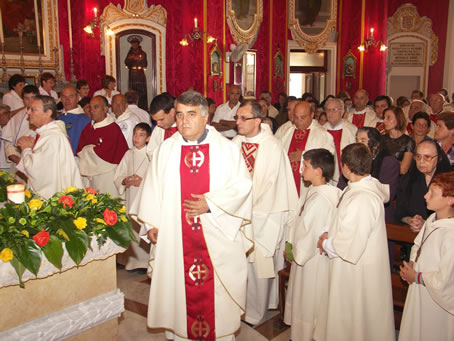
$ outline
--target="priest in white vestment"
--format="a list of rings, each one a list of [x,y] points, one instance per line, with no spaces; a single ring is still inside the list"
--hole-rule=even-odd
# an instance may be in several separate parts
[[[321,235],[318,245],[330,258],[328,305],[322,305],[321,319],[316,326],[314,340],[359,341],[367,340],[372,341],[395,340],[395,336],[391,278],[384,213],[384,203],[389,200],[389,185],[384,185],[370,175],[372,160],[368,147],[358,143],[347,146],[342,152],[342,172],[349,181],[340,198],[333,218],[330,224],[328,232]]]
[[[309,150],[317,148],[323,148],[329,150],[334,156],[335,150],[334,141],[332,135],[327,132],[316,120],[313,120],[314,112],[313,108],[309,102],[303,101],[295,105],[294,120],[294,125],[288,129],[282,137],[281,140],[284,150],[288,154],[295,182],[299,195],[304,192],[304,186],[301,179],[300,170],[301,161],[303,152]]]
[[[175,116],[174,99],[171,95],[164,93],[154,97],[150,105],[150,113],[154,121],[156,121],[156,126],[153,131],[149,142],[147,146],[147,154],[150,159],[153,153],[162,142],[172,136],[177,130]]]
[[[323,126],[333,137],[336,150],[336,165],[333,180],[337,183],[339,179],[341,166],[340,165],[340,159],[341,151],[348,145],[356,142],[356,133],[358,129],[357,127],[346,120],[342,118],[345,112],[344,107],[344,103],[342,100],[335,98],[329,98],[325,104],[325,110],[328,122]]]
[[[354,108],[347,115],[347,121],[353,124],[358,128],[365,126],[371,127],[375,128],[377,124],[378,120],[374,110],[370,107],[367,104],[369,100],[368,93],[365,89],[358,89],[355,93],[353,100],[354,104]]]
[[[405,303],[399,335],[399,341],[448,340],[454,340],[454,186],[454,172],[436,175],[433,180],[425,197],[428,209],[436,211],[427,220],[415,239],[410,256],[410,263],[405,262],[401,269],[401,277],[410,284]]]
[[[334,212],[341,191],[336,187],[327,183],[334,174],[335,164],[335,157],[325,149],[313,149],[304,153],[303,177],[305,181],[312,183],[301,202],[292,235],[288,237],[288,242],[292,244],[293,255],[286,297],[284,323],[291,325],[291,340],[312,341],[316,324],[318,322],[322,304],[326,304],[328,289],[328,278],[329,262],[328,258],[321,254],[317,248],[317,242],[324,229],[328,226]]]
[[[294,215],[297,204],[298,198],[289,160],[280,143],[273,135],[268,125],[261,123],[262,112],[260,104],[252,100],[246,100],[238,107],[236,118],[238,134],[233,140],[240,150],[253,180],[252,192],[253,202],[252,224],[255,246],[253,253],[249,256],[248,271],[248,283],[245,321],[254,325],[260,324],[264,319],[268,309],[277,309],[279,300],[278,291],[278,271],[284,268],[284,260],[283,253],[285,246],[286,235],[285,227]]]
[[[297,100],[293,100],[288,102],[287,106],[288,116],[288,121],[282,124],[278,129],[274,135],[277,139],[282,139],[282,137],[289,128],[293,126],[294,112],[295,106],[301,101]]]
[[[70,186],[83,187],[80,175],[63,122],[55,120],[57,116],[57,107],[53,98],[49,96],[39,96],[32,100],[31,106],[28,112],[30,123],[37,127],[37,134],[36,138],[29,136],[24,136],[19,139],[17,143],[22,151],[21,159],[17,167],[21,171],[28,177],[28,185],[32,191],[44,199],[49,199],[52,195],[65,189]]]
[[[234,340],[234,334],[240,327],[240,316],[245,310],[247,271],[246,253],[252,245],[246,231],[250,224],[252,201],[250,176],[238,148],[208,125],[208,105],[205,98],[197,92],[187,91],[176,99],[176,113],[178,132],[162,143],[154,152],[141,191],[134,202],[131,211],[148,231],[143,233],[154,245],[150,254],[150,266],[152,282],[148,310],[148,326],[152,328],[165,328],[167,339],[184,340]]]

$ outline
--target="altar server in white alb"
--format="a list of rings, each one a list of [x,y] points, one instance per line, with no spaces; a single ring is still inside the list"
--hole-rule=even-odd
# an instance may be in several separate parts
[[[278,305],[278,271],[284,268],[285,226],[294,215],[298,199],[289,160],[280,143],[273,135],[268,125],[261,123],[262,110],[260,104],[252,100],[246,100],[240,106],[235,117],[238,131],[238,135],[232,140],[241,151],[245,163],[252,177],[253,183],[252,189],[253,205],[252,223],[255,246],[253,253],[249,256],[248,271],[248,284],[245,320],[249,323],[256,325],[262,322],[268,309],[276,309]]]
[[[209,118],[207,100],[197,92],[187,91],[176,99],[176,113],[178,132],[166,140],[154,151],[141,191],[134,201],[131,211],[148,230],[144,235],[155,244],[150,254],[152,283],[148,309],[148,326],[152,328],[165,328],[167,339],[184,340],[235,340],[234,334],[240,327],[240,316],[245,310],[247,271],[246,252],[253,246],[246,236],[250,221],[252,201],[250,176],[240,153],[235,144],[221,136],[216,130],[206,124]]]
[[[147,146],[147,153],[150,159],[153,153],[161,143],[173,135],[177,130],[175,115],[174,99],[169,93],[164,93],[154,97],[150,105],[150,112],[151,116],[156,123],[156,126],[152,133],[150,141]]]
[[[389,200],[389,185],[384,185],[370,175],[372,159],[368,149],[364,144],[354,143],[343,149],[341,155],[342,173],[350,182],[341,195],[332,221],[329,227],[329,232],[321,235],[318,245],[330,258],[328,305],[322,307],[320,322],[316,324],[314,339],[318,340],[355,341],[371,341],[395,340],[395,333],[391,281],[384,213],[384,203]]]
[[[32,191],[36,193],[44,199],[48,199],[57,192],[61,191],[70,186],[82,187],[81,177],[67,136],[64,122],[55,120],[57,116],[57,107],[55,101],[51,96],[40,96],[34,98],[28,111],[30,124],[36,126],[36,138],[29,136],[22,136],[16,143],[22,149],[21,159],[16,168],[28,176],[28,185]]]
[[[321,304],[326,304],[328,291],[328,280],[329,260],[325,255],[321,255],[317,247],[319,237],[330,221],[333,215],[340,195],[340,189],[327,183],[334,175],[335,163],[334,157],[327,149],[313,149],[303,153],[303,180],[312,183],[301,202],[294,228],[294,233],[288,240],[293,247],[286,259],[292,262],[285,305],[285,315],[284,322],[291,326],[291,340],[313,341],[315,325],[320,319]]]
[[[435,340],[443,341],[454,340],[454,172],[439,174],[434,178],[425,197],[428,209],[435,211],[426,221],[415,240],[411,252],[409,263],[405,262],[401,268],[401,277],[410,284],[405,303],[399,336],[399,341],[412,341]]]
[[[132,202],[139,190],[141,184],[148,168],[149,162],[146,152],[146,146],[150,138],[151,132],[151,126],[143,122],[135,125],[132,139],[134,146],[126,152],[116,170],[114,181],[120,195],[124,195],[127,211],[129,214]],[[140,239],[139,234],[134,230],[138,225],[133,222],[133,231],[140,243],[131,243],[127,251],[121,255],[117,255],[117,262],[125,265],[125,270],[131,270],[139,268],[146,269],[148,265],[149,253],[149,244]]]

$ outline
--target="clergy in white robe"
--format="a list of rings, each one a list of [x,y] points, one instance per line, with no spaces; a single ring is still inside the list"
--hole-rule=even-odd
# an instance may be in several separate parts
[[[410,283],[405,303],[399,335],[399,340],[404,341],[443,340],[454,340],[454,208],[454,198],[452,188],[454,180],[454,173],[445,173],[435,177],[426,196],[427,208],[435,211],[426,221],[416,238],[411,251],[410,260],[413,264],[413,274],[414,278],[410,279],[406,277],[405,267],[412,266],[406,263],[401,268],[401,277]]]
[[[120,195],[124,195],[127,211],[129,213],[133,201],[139,190],[139,187],[142,182],[149,164],[149,160],[146,153],[146,143],[149,139],[151,132],[151,127],[144,123],[137,125],[133,132],[134,147],[126,152],[116,170],[114,181]],[[146,269],[148,266],[149,253],[150,247],[144,240],[140,239],[138,232],[138,225],[133,221],[133,232],[140,243],[131,243],[127,251],[122,254],[117,255],[117,262],[124,265],[126,270],[131,270],[139,268]]]
[[[278,129],[274,135],[276,135],[274,136],[280,140],[281,140],[285,133],[289,128],[293,126],[294,112],[295,106],[301,101],[295,100],[293,100],[288,102],[287,107],[288,117],[288,121],[282,124]]]
[[[299,195],[304,191],[300,191],[304,186],[301,179],[300,170],[301,161],[303,152],[309,150],[317,148],[323,148],[329,150],[334,156],[335,150],[334,141],[332,135],[327,132],[313,117],[314,112],[309,102],[302,101],[295,106],[294,121],[294,125],[288,129],[281,139],[283,147],[289,156],[296,186],[299,194]]]
[[[333,178],[336,183],[337,183],[339,179],[341,166],[340,161],[341,150],[348,145],[356,141],[356,137],[357,127],[346,120],[342,119],[345,111],[344,108],[344,103],[342,100],[335,98],[329,98],[325,104],[325,110],[328,122],[323,126],[333,137],[336,150],[336,166]]]
[[[124,136],[129,148],[133,148],[133,137],[134,127],[141,121],[133,112],[129,110],[126,98],[123,94],[118,94],[113,97],[112,102],[112,111],[116,118],[115,121],[119,126]]]
[[[252,245],[245,236],[251,214],[252,201],[250,176],[238,148],[210,126],[206,126],[208,118],[208,106],[205,98],[200,93],[187,91],[177,99],[176,112],[178,132],[161,144],[153,154],[141,191],[134,202],[131,211],[148,230],[145,235],[155,244],[150,255],[150,264],[152,283],[148,308],[148,326],[152,328],[163,328],[167,330],[167,338],[178,340],[194,339],[207,340],[234,340],[234,334],[240,327],[240,316],[245,310],[247,270],[245,253]]]
[[[354,108],[347,115],[347,121],[353,124],[358,128],[365,126],[367,126],[375,128],[377,123],[378,119],[373,108],[366,106],[369,100],[368,93],[365,89],[358,89],[355,93],[353,100],[354,104]]]
[[[114,182],[115,171],[122,158],[128,149],[128,145],[120,128],[115,122],[113,115],[107,115],[108,109],[108,102],[103,96],[96,96],[90,101],[91,115],[93,122],[85,127],[80,136],[77,152],[79,159],[80,174],[88,180],[88,185],[104,193],[109,193],[113,196],[120,197]]]
[[[350,181],[340,198],[328,232],[320,237],[319,244],[330,258],[328,305],[322,307],[320,322],[316,326],[314,340],[360,341],[365,340],[394,340],[395,336],[392,294],[386,230],[384,216],[384,203],[389,200],[389,185],[384,185],[369,175],[372,162],[371,156],[366,146],[357,143],[347,146],[342,152],[343,175]]]
[[[18,141],[18,145],[22,150],[21,160],[17,167],[21,171],[28,177],[28,185],[30,189],[44,199],[48,199],[54,194],[61,191],[70,186],[82,187],[81,177],[69,142],[64,123],[60,121],[55,121],[57,114],[57,108],[54,99],[49,96],[40,96],[32,100],[31,107],[28,112],[30,123],[38,127],[36,139],[29,136],[23,136]]]
[[[284,322],[291,326],[291,340],[309,341],[313,340],[315,326],[318,320],[322,304],[326,304],[328,289],[328,280],[329,260],[325,255],[321,255],[317,247],[317,243],[320,236],[332,217],[341,191],[337,187],[327,184],[316,186],[310,186],[305,196],[301,201],[301,205],[294,229],[294,236],[287,240],[292,243],[294,260],[291,267],[286,297]]]
[[[153,153],[162,142],[172,136],[177,130],[175,119],[174,99],[170,94],[165,93],[157,96],[153,99],[150,105],[150,113],[154,121],[156,121],[156,126],[152,133],[151,138],[147,146],[147,153],[150,160]]]
[[[255,325],[260,324],[264,319],[268,309],[276,309],[278,305],[278,271],[284,268],[285,228],[287,224],[293,217],[297,205],[298,197],[289,161],[279,141],[273,135],[268,125],[261,123],[261,106],[256,101],[246,100],[239,106],[237,113],[237,124],[238,134],[233,140],[241,152],[253,180],[252,191],[253,203],[252,224],[255,246],[253,253],[249,256],[248,271],[248,284],[245,321]]]

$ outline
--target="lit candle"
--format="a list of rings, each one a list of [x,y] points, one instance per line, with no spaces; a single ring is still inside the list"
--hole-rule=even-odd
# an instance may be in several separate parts
[[[37,43],[37,44],[39,48],[41,43],[40,40],[40,31],[39,20],[38,5],[37,0],[34,0],[35,18],[36,25]]]
[[[69,35],[69,46],[71,50],[72,48],[72,28],[71,11],[71,7],[70,0],[67,0],[67,5],[68,17]]]
[[[195,18],[194,21],[195,28],[198,28],[197,22],[197,18]]]
[[[25,198],[25,188],[23,184],[15,184],[7,186],[7,199],[17,204],[23,203]]]
[[[3,26],[2,18],[1,9],[0,10],[0,43],[4,43],[4,39]]]
[[[95,6],[94,11],[94,17],[97,18],[97,9]]]

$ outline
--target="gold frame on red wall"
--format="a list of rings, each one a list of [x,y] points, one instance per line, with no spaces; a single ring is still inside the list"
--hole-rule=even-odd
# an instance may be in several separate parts
[[[256,3],[256,9],[255,13],[250,13],[248,12],[246,16],[251,16],[251,23],[249,27],[243,28],[237,19],[237,14],[234,9],[233,4],[234,1],[238,1],[240,2],[245,0],[226,0],[226,17],[228,25],[234,41],[238,44],[244,43],[251,47],[252,47],[256,40],[261,23],[263,20],[263,0],[249,0]]]

